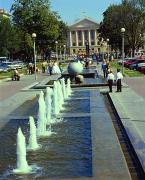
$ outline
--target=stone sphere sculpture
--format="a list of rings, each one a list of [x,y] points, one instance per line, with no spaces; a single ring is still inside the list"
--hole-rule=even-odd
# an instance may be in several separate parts
[[[76,76],[77,75],[82,73],[83,69],[83,65],[79,62],[72,62],[68,65],[68,69],[67,69],[69,74],[72,75]]]

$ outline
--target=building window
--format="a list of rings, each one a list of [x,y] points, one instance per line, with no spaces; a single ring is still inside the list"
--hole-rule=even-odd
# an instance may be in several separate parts
[[[79,46],[82,46],[82,42],[79,42]]]
[[[91,36],[91,40],[92,38],[94,41],[95,36],[95,32],[96,31],[92,30],[90,32]]]
[[[75,51],[77,50],[73,49],[73,53],[77,52]]]
[[[73,42],[73,46],[76,46],[76,44],[77,43]]]
[[[85,41],[88,40],[88,30],[85,30],[84,33]]]
[[[94,40],[93,42],[92,40],[91,45],[95,45]]]
[[[75,33],[75,31],[72,31],[73,36]]]
[[[81,40],[82,38],[82,31],[78,31],[78,39]]]

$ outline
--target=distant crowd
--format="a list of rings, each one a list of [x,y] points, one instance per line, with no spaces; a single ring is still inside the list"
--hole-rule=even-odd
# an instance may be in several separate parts
[[[61,74],[62,71],[61,64],[60,62],[59,65],[56,61],[52,61],[48,62],[47,61],[43,61],[41,64],[41,69],[36,66],[36,72],[39,73],[40,73],[40,71],[43,73],[48,73],[49,75],[56,74]],[[33,63],[29,63],[27,67],[27,74],[33,74],[35,71],[35,65]]]

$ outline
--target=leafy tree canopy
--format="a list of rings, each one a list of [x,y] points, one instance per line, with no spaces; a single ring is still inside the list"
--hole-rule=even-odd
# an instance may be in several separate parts
[[[17,51],[19,50],[19,46],[20,40],[19,42],[19,37],[18,33],[16,29],[11,22],[9,18],[2,15],[0,15],[0,56],[4,56],[11,57],[11,54],[14,52],[12,51]]]
[[[61,31],[65,31],[66,27],[66,25],[62,26],[60,25],[61,23],[60,18],[56,12],[51,11],[50,6],[50,1],[48,0],[16,0],[11,9],[13,15],[13,19],[14,25],[18,27],[18,28],[22,33],[22,39],[24,45],[22,46],[26,48],[26,51],[33,48],[33,44],[32,39],[31,37],[32,33],[36,33],[37,36],[36,41],[37,49],[42,55],[46,51],[50,50],[54,48],[55,40],[60,39],[64,37],[61,33]]]
[[[110,40],[110,44],[112,45],[113,49],[121,49],[121,33],[120,31],[123,26],[126,29],[125,34],[125,43],[126,49],[127,49],[131,48],[133,51],[140,46],[141,46],[141,36],[145,31],[145,13],[141,8],[142,6],[137,5],[130,3],[123,1],[123,3],[119,5],[111,5],[104,13],[104,18],[100,25],[99,32],[100,32],[100,36],[104,38],[105,39],[109,38]]]

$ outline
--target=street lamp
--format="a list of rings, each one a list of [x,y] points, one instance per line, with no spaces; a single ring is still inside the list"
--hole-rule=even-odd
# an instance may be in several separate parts
[[[104,60],[104,39],[102,38],[100,43],[101,47],[102,59],[103,62]]]
[[[36,67],[36,54],[35,45],[36,33],[32,33],[33,42],[34,56],[34,64],[35,76],[35,80],[37,80]]]
[[[59,50],[59,58],[61,62],[62,60],[62,53],[61,49],[62,47],[60,45]]]
[[[124,38],[125,28],[121,28],[122,40],[122,75],[124,72]]]
[[[66,45],[63,45],[64,49],[64,61],[66,57]]]
[[[87,39],[86,44],[86,56],[88,59],[90,51],[89,47],[89,43]]]
[[[109,59],[109,37],[107,40],[107,50],[108,52],[107,51],[108,57],[108,61]]]
[[[56,53],[57,63],[58,61],[58,41],[55,41],[56,47]]]

